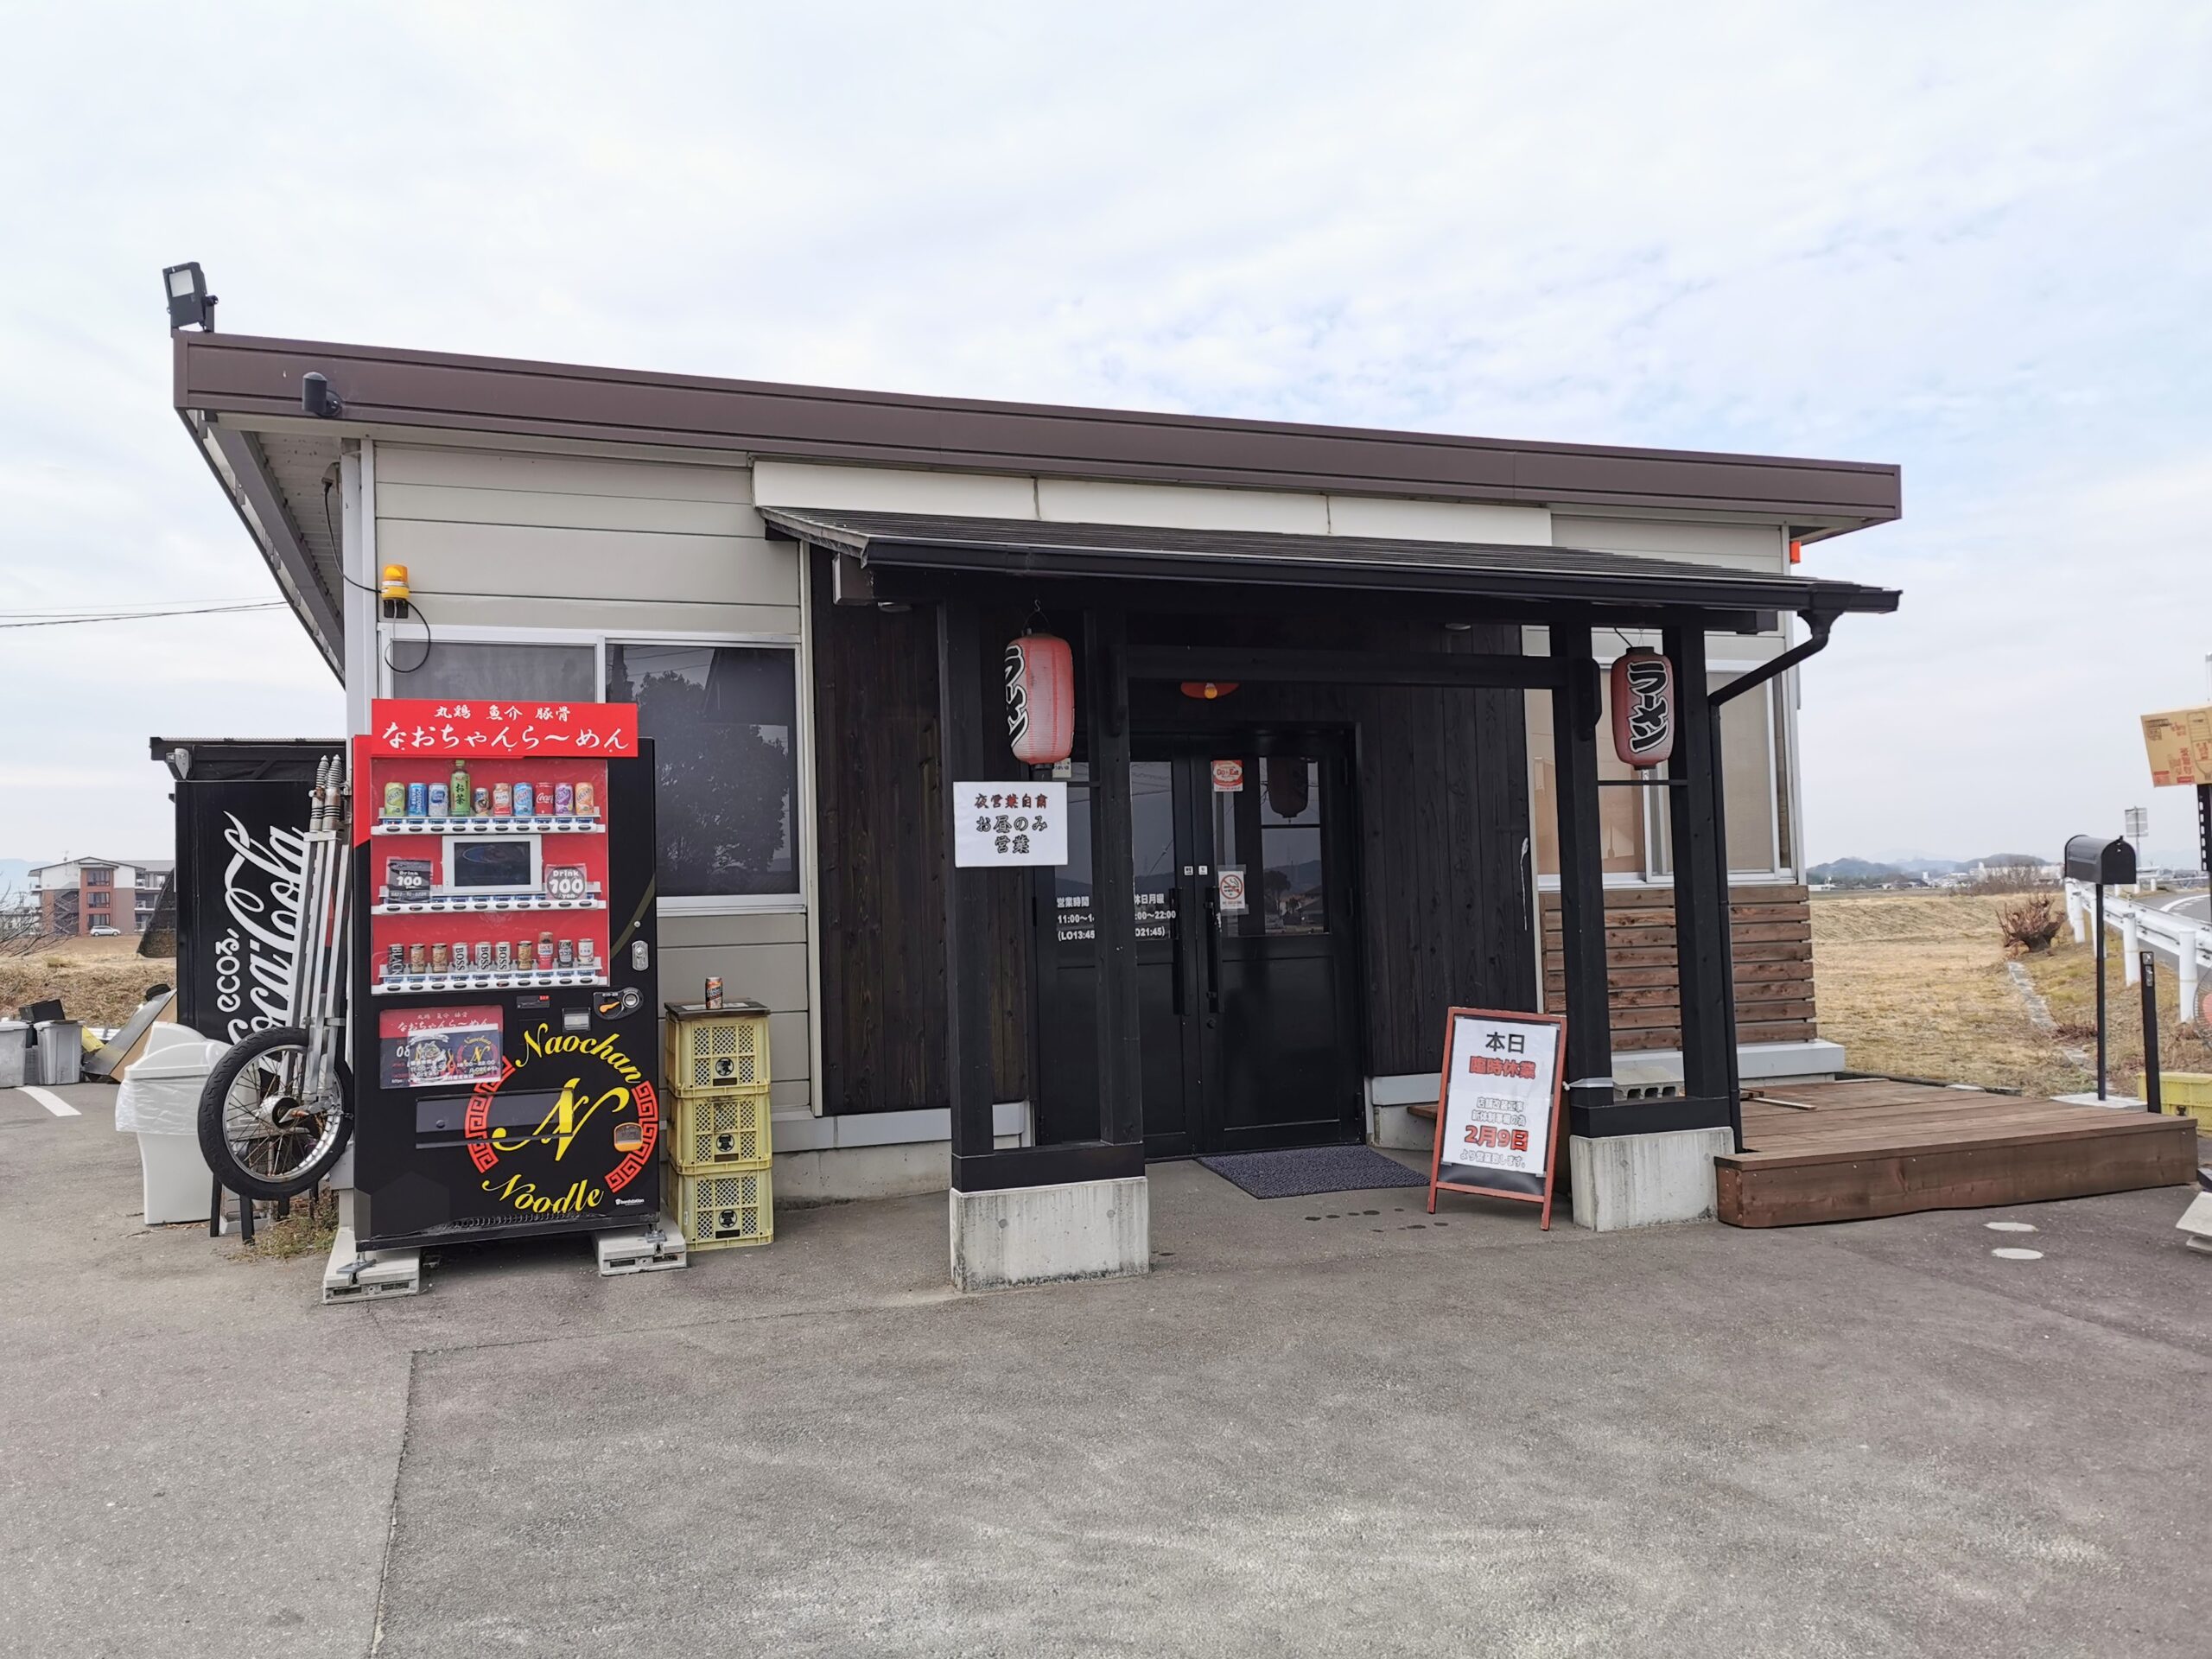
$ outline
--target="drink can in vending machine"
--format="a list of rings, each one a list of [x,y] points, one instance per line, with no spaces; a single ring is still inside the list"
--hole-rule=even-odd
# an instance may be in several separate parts
[[[429,952],[429,970],[434,974],[444,974],[450,970],[449,947],[443,942],[435,942],[430,945]]]
[[[574,943],[566,938],[557,941],[556,962],[558,967],[565,969],[572,968],[576,964]]]
[[[556,816],[564,817],[572,816],[574,810],[574,791],[570,784],[563,782],[555,785],[554,810]]]
[[[577,816],[585,817],[597,816],[594,787],[590,782],[579,782],[575,786],[575,810]]]
[[[382,817],[388,818],[397,818],[406,815],[406,785],[398,782],[390,782],[384,786]]]
[[[578,940],[576,944],[576,959],[579,966],[590,970],[594,965],[595,950],[594,943],[588,937]]]
[[[492,816],[492,792],[487,787],[479,785],[473,790],[473,812],[475,817],[483,817]]]
[[[406,815],[411,817],[425,817],[427,810],[427,791],[424,783],[408,783],[405,787]]]
[[[723,1007],[723,980],[719,976],[709,976],[705,980],[704,991],[704,1007],[710,1010],[717,1010]]]
[[[541,933],[536,946],[536,965],[542,969],[550,969],[555,966],[556,952],[554,935],[550,931]]]
[[[510,942],[502,940],[497,943],[495,949],[495,967],[502,971],[511,970],[514,964],[512,948]]]
[[[402,976],[408,972],[407,950],[404,945],[394,942],[389,948],[383,976],[388,980]]]
[[[429,785],[427,789],[428,817],[434,818],[445,818],[448,814],[448,791],[447,784],[435,782]]]
[[[512,791],[509,785],[504,781],[493,785],[492,800],[492,813],[497,817],[511,816],[512,810]]]
[[[478,971],[488,971],[493,969],[494,963],[493,945],[487,940],[480,940],[475,945],[474,963]]]
[[[535,815],[536,809],[535,798],[532,785],[521,781],[512,785],[512,798],[513,815],[517,817],[530,817]]]
[[[465,972],[468,970],[470,961],[470,948],[467,941],[454,941],[451,946],[450,959],[453,969],[457,972]]]
[[[534,792],[537,812],[542,816],[552,816],[556,811],[556,798],[554,786],[549,782],[541,780],[536,784]]]
[[[429,949],[424,944],[417,943],[407,946],[407,970],[410,975],[419,976],[429,970]]]

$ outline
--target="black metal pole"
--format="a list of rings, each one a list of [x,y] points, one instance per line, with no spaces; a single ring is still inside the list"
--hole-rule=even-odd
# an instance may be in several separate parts
[[[2145,1049],[2143,1085],[2147,1110],[2155,1115],[2162,1111],[2156,977],[2156,952],[2145,948],[2139,952],[2139,967],[2142,996],[2142,1013]]]
[[[2096,1034],[2096,1094],[2101,1103],[2107,1098],[2107,978],[2105,929],[2104,885],[2101,880],[2095,884],[2093,941],[2095,955]]]

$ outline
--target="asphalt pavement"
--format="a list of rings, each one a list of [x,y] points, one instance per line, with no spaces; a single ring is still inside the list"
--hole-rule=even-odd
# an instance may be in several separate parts
[[[1155,1273],[1142,1279],[961,1298],[948,1289],[942,1198],[784,1211],[772,1247],[700,1255],[688,1271],[601,1281],[576,1242],[454,1251],[417,1300],[321,1308],[318,1260],[245,1261],[200,1229],[143,1226],[133,1142],[113,1133],[106,1089],[54,1090],[78,1116],[0,1091],[0,1653],[41,1656],[846,1655],[1321,1654],[2202,1655],[2212,1579],[2202,1517],[2212,1445],[2212,1263],[2173,1230],[2186,1190],[1765,1233],[1696,1224],[1598,1237],[1500,1203],[1448,1197],[1433,1220],[1405,1190],[1260,1203],[1192,1165],[1154,1166]]]

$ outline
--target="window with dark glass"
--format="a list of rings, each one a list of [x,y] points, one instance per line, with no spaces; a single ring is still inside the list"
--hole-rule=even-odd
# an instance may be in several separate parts
[[[659,891],[663,897],[785,896],[799,893],[796,654],[789,647],[628,644],[607,645],[607,700],[637,703],[640,734],[655,742],[660,849]]]

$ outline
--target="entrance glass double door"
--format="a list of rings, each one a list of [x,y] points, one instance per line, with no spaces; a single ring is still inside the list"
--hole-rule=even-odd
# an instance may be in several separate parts
[[[1357,1140],[1362,1122],[1348,760],[1340,744],[1309,737],[1270,740],[1250,734],[1198,748],[1135,742],[1131,772],[1136,938],[1147,1153],[1159,1158]],[[1096,1132],[1096,971],[1087,777],[1079,762],[1070,793],[1070,863],[1038,875],[1037,1069],[1040,1139],[1079,1138]]]

